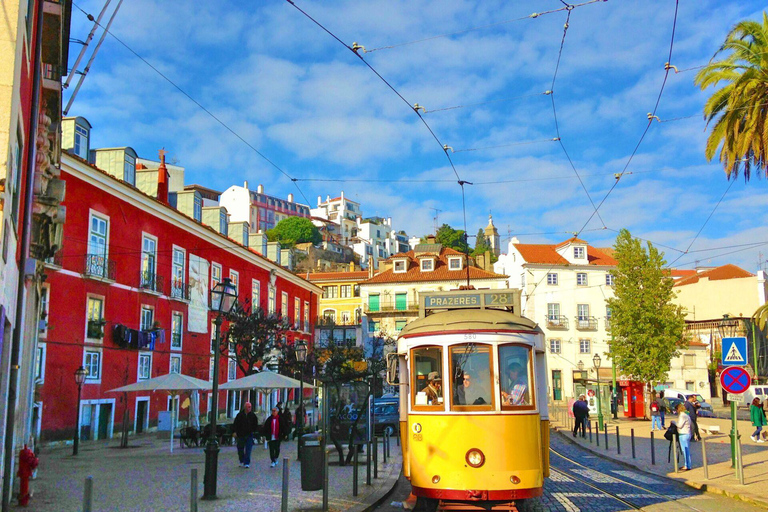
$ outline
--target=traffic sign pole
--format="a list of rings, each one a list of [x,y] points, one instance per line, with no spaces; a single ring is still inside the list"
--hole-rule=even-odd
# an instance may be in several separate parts
[[[724,392],[731,394],[742,394],[748,389],[751,382],[750,376],[744,368],[733,366],[723,370],[720,376],[720,382]],[[736,456],[738,440],[740,439],[737,423],[737,405],[736,401],[730,400],[731,410],[731,431],[729,435],[731,446],[731,455],[732,467],[735,468],[737,461]]]
[[[730,401],[731,411],[731,420],[732,426],[731,431],[729,436],[731,445],[731,456],[732,468],[736,468],[736,457],[737,441],[740,437],[737,426],[737,416],[736,414],[737,410],[735,401]]]

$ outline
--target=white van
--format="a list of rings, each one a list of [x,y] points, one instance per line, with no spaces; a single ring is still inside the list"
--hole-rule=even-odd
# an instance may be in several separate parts
[[[768,397],[768,383],[763,385],[753,385],[748,388],[743,395],[744,399],[744,402],[739,404],[739,406],[749,407],[754,398],[759,398],[763,403]]]
[[[705,400],[701,395],[693,391],[671,388],[663,389],[666,399],[676,399],[685,402],[688,396],[693,395],[695,396],[701,407],[698,412],[698,416],[707,417],[713,417],[714,415],[712,405]]]

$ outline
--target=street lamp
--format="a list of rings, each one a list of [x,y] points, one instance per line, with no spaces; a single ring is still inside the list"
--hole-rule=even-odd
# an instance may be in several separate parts
[[[213,362],[212,411],[210,423],[210,432],[205,449],[205,462],[204,491],[202,499],[211,500],[216,498],[217,475],[219,446],[216,434],[217,428],[218,399],[220,347],[221,342],[220,331],[223,317],[231,312],[237,304],[237,290],[229,278],[225,278],[217,284],[211,292],[211,311],[217,314],[214,320],[215,329],[213,340]]]
[[[299,460],[301,459],[302,439],[304,424],[305,413],[304,409],[303,388],[304,385],[303,378],[307,353],[307,342],[300,340],[295,343],[295,350],[297,362],[300,363],[300,393],[299,408],[296,420],[297,424],[298,436],[297,455]]]
[[[604,421],[602,411],[601,403],[600,382],[599,370],[602,362],[601,358],[599,354],[595,354],[593,358],[593,364],[596,371],[597,383],[597,387],[598,417],[598,426],[600,430],[602,430]]]
[[[78,456],[80,432],[80,419],[79,415],[80,409],[82,386],[88,374],[88,370],[81,365],[74,373],[75,381],[78,386],[77,412],[76,417],[76,429],[74,437],[73,452],[73,456]]]

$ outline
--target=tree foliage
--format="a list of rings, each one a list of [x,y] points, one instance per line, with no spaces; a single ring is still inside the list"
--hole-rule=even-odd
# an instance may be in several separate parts
[[[259,307],[251,308],[247,305],[239,304],[235,311],[227,316],[228,323],[223,333],[220,349],[221,354],[230,354],[244,375],[251,375],[255,369],[261,369],[264,362],[273,357],[278,357],[278,369],[292,354],[295,360],[295,352],[292,351],[293,343],[285,339],[285,334],[289,332],[289,323],[279,314],[269,314]]]
[[[764,11],[762,22],[747,20],[739,22],[728,34],[723,44],[714,55],[712,61],[696,74],[695,82],[702,90],[724,82],[724,86],[716,90],[705,103],[704,112],[708,124],[714,121],[714,126],[707,141],[705,155],[710,161],[721,146],[720,159],[728,178],[736,178],[743,165],[744,178],[748,181],[753,168],[768,177],[768,160],[766,156],[768,149],[768,15]],[[720,61],[713,59],[727,53]]]
[[[464,230],[456,230],[447,224],[443,224],[437,231],[436,236],[436,241],[445,247],[449,247],[461,252],[466,253],[468,250],[468,245],[466,239]]]
[[[614,256],[618,262],[616,270],[610,271],[615,278],[614,287],[615,298],[608,299],[607,304],[611,309],[611,329],[612,339],[609,344],[609,354],[619,370],[623,375],[642,382],[665,381],[672,358],[679,355],[678,349],[686,345],[683,339],[684,317],[681,307],[671,303],[673,280],[664,268],[665,262],[663,255],[649,242],[646,248],[624,228],[617,237]]]
[[[267,236],[270,241],[277,241],[286,246],[292,246],[298,243],[307,243],[318,244],[322,241],[322,237],[317,227],[309,219],[301,217],[289,217],[282,220],[272,229],[266,232]]]
[[[474,258],[487,252],[491,253],[490,254],[491,263],[498,261],[498,257],[494,254],[493,249],[488,239],[485,235],[484,230],[480,227],[476,236],[476,244],[474,249],[470,255]]]

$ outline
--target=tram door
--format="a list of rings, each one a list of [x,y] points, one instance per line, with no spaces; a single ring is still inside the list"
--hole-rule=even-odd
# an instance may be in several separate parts
[[[552,370],[552,388],[553,400],[558,401],[562,400],[562,377],[561,370]]]

